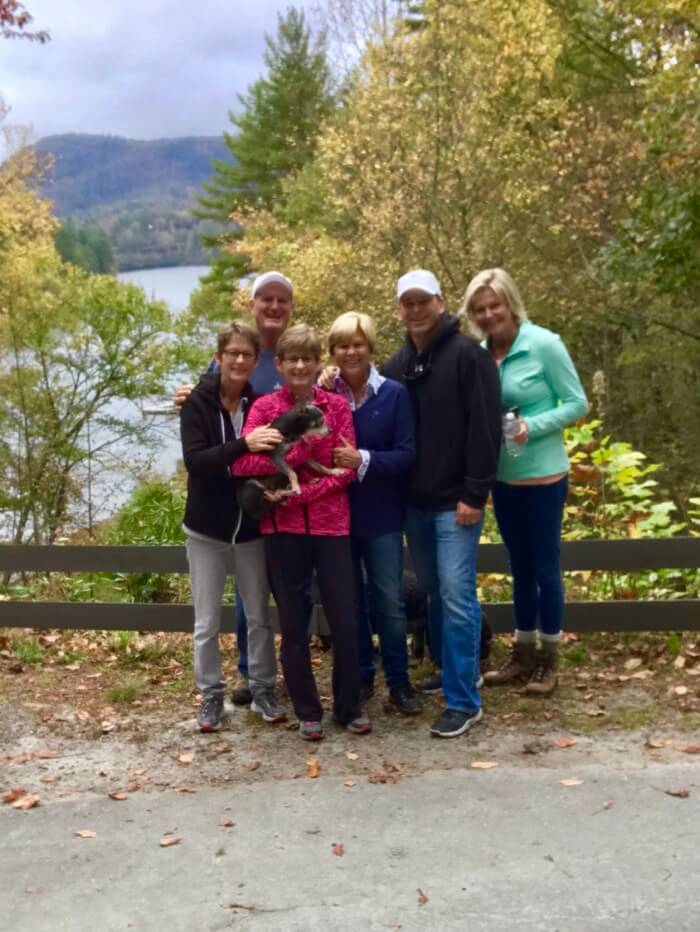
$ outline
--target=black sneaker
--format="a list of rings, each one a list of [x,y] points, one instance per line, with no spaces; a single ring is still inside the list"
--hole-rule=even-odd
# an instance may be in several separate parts
[[[419,697],[412,685],[406,685],[390,691],[389,696],[390,702],[397,707],[400,712],[406,715],[418,715],[422,713],[423,705]]]
[[[481,707],[479,709],[471,713],[450,709],[446,709],[438,719],[432,725],[430,731],[431,735],[438,737],[447,738],[456,737],[466,732],[474,725],[481,720],[483,714]]]
[[[221,725],[223,714],[224,695],[220,692],[204,694],[197,721],[200,732],[209,733],[217,731]]]
[[[363,681],[360,688],[360,703],[363,705],[367,703],[374,695],[374,685],[373,681],[369,682],[365,682]]]
[[[247,706],[251,705],[253,698],[252,693],[247,683],[246,682],[232,690],[231,698],[234,705],[239,706]]]
[[[441,672],[437,670],[437,672],[428,677],[421,680],[417,681],[415,685],[417,690],[427,695],[439,694],[442,690]]]

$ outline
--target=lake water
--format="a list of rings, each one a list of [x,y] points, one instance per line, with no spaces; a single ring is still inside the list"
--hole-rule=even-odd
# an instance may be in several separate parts
[[[120,273],[116,276],[121,281],[140,285],[144,290],[147,297],[164,301],[176,312],[181,312],[187,307],[191,293],[199,286],[199,279],[209,272],[209,266],[185,266],[181,267],[155,268],[136,270]]]

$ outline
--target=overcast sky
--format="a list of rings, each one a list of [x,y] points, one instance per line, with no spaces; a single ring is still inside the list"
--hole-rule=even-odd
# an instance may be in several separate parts
[[[34,27],[50,31],[51,41],[44,45],[17,40],[0,42],[0,94],[12,110],[5,123],[30,127],[32,140],[60,132],[107,133],[141,139],[189,135],[219,135],[227,126],[227,111],[236,106],[236,96],[263,72],[264,33],[276,34],[277,13],[285,10],[293,0],[114,0],[25,0],[25,6],[34,17]],[[314,0],[294,0],[294,5],[311,11]]]

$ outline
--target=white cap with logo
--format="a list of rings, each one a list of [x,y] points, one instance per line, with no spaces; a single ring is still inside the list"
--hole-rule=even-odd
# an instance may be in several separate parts
[[[288,289],[291,295],[293,295],[293,288],[292,283],[289,278],[277,271],[268,271],[257,276],[253,282],[250,296],[254,298],[259,290],[266,285],[272,283],[277,283],[282,285]]]
[[[397,297],[400,301],[402,295],[411,290],[417,290],[433,296],[441,295],[441,290],[439,282],[433,273],[424,269],[416,269],[410,271],[398,279],[397,286]]]

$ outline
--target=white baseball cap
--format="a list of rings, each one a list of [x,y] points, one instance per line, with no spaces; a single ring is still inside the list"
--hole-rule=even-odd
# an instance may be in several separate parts
[[[416,269],[410,271],[398,279],[397,286],[397,298],[400,300],[405,293],[411,290],[417,290],[433,296],[441,295],[441,290],[439,282],[433,273],[424,269]]]
[[[292,283],[289,278],[277,271],[268,271],[257,276],[253,282],[251,290],[251,297],[255,297],[257,293],[261,288],[270,283],[277,283],[282,285],[288,289],[291,295],[293,295],[293,288]]]

